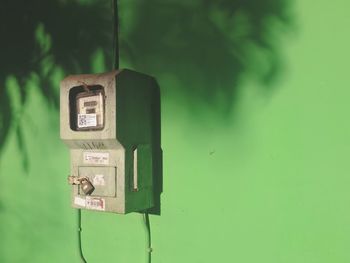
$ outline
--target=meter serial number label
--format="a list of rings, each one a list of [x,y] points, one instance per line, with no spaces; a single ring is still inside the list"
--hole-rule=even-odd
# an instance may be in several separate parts
[[[97,115],[95,114],[78,114],[78,127],[81,128],[92,127],[96,127],[97,125]]]
[[[85,164],[93,164],[108,165],[109,163],[109,153],[93,152],[84,152],[83,155],[83,160]]]

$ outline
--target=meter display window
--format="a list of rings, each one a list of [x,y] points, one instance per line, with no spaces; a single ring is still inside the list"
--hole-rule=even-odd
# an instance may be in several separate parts
[[[79,86],[71,89],[70,94],[70,126],[72,130],[80,131],[99,130],[103,129],[105,120],[104,118],[105,100],[104,92],[102,86]]]

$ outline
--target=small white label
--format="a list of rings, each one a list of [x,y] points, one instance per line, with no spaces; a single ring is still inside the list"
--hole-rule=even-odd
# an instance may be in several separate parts
[[[77,196],[77,197],[74,198],[74,204],[80,206],[85,207],[86,205],[86,200],[83,198]]]
[[[89,164],[95,164],[108,165],[109,163],[109,153],[95,152],[84,152],[83,155],[84,163]]]
[[[78,126],[79,128],[92,127],[96,127],[97,125],[97,115],[95,114],[78,114]]]
[[[104,175],[102,174],[96,174],[93,179],[93,185],[96,186],[105,186],[105,182]]]
[[[98,198],[86,197],[86,208],[89,209],[103,211],[105,211],[105,199],[101,198]]]

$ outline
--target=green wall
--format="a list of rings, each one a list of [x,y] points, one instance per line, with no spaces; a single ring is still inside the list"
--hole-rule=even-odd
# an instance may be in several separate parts
[[[218,1],[215,5],[202,1],[136,1],[120,0],[121,65],[157,76],[162,92],[162,135],[164,187],[161,216],[151,216],[152,263],[192,262],[287,263],[350,263],[349,163],[348,159],[350,126],[348,121],[350,88],[349,69],[350,63],[349,2],[344,0],[251,1],[247,3],[236,1]],[[70,208],[70,190],[66,181],[69,170],[69,151],[59,139],[59,116],[56,102],[59,82],[66,74],[109,70],[111,43],[98,43],[73,54],[59,52],[79,43],[62,44],[59,39],[69,27],[58,32],[47,17],[34,26],[37,46],[48,53],[23,79],[18,67],[2,66],[4,77],[2,87],[2,102],[11,105],[11,122],[5,122],[6,109],[3,105],[0,129],[9,128],[9,133],[1,146],[0,173],[0,262],[79,262],[76,211]],[[87,262],[147,262],[146,231],[141,214],[119,215],[82,211],[83,249]],[[79,10],[87,10],[93,1],[79,4],[73,16],[80,16]],[[71,64],[67,62],[74,54],[79,54]],[[107,26],[112,17],[106,15]]]

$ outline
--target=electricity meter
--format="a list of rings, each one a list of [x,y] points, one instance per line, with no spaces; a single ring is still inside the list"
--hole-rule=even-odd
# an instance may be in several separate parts
[[[103,94],[101,90],[97,91],[89,90],[88,91],[79,93],[76,98],[77,114],[77,130],[82,130],[87,129],[96,130],[103,129],[104,119],[104,98]]]
[[[162,155],[160,143],[160,103],[159,88],[154,78],[134,71],[123,69],[101,74],[93,74],[69,76],[61,82],[60,97],[60,132],[61,138],[70,149],[71,163],[70,174],[68,181],[72,188],[72,206],[76,208],[125,214],[130,212],[145,211],[156,214],[160,214],[160,194],[162,190]]]

